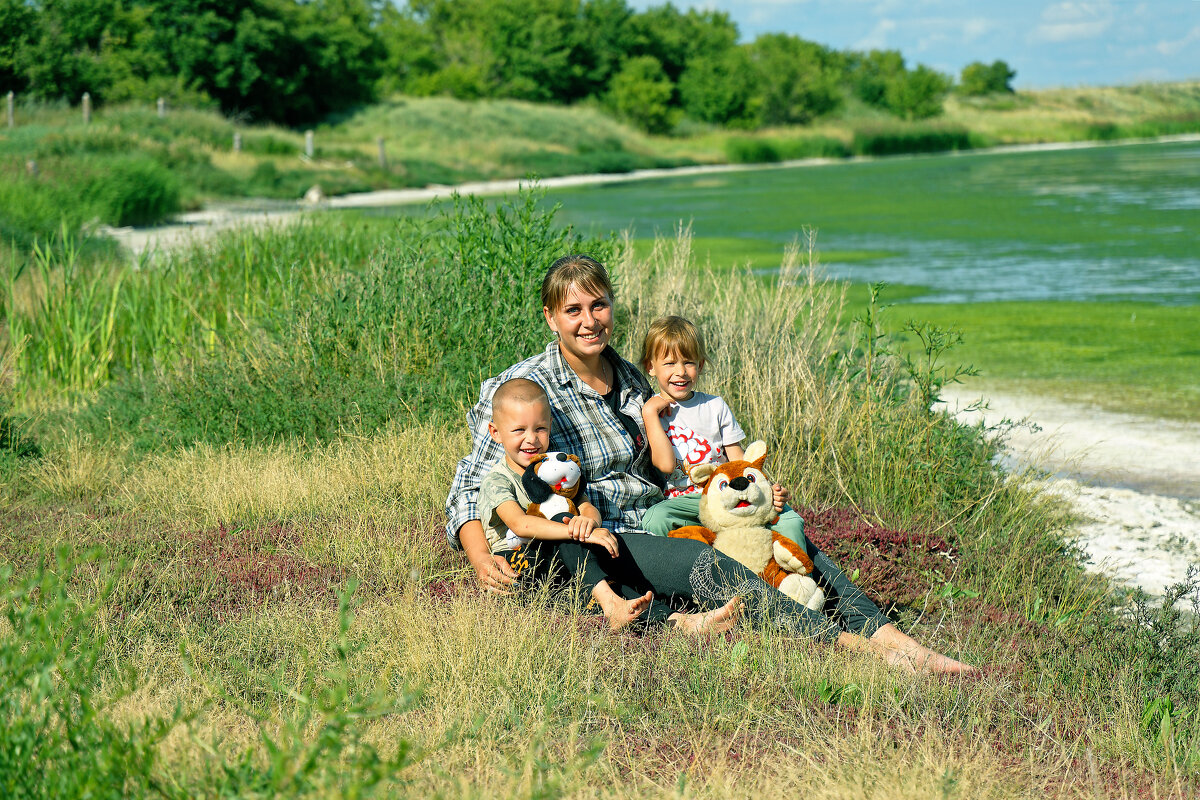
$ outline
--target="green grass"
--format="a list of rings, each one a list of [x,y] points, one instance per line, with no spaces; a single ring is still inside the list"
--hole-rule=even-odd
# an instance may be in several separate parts
[[[1038,395],[1047,395],[1117,411],[1190,421],[1200,420],[1200,311],[1195,306],[1167,307],[1141,303],[1091,303],[1043,302],[1035,303],[909,304],[890,309],[892,321],[915,319],[962,331],[964,343],[952,353],[951,362],[975,365],[981,374],[967,384],[1007,388]]]
[[[810,264],[788,258],[784,282],[703,267],[692,254],[729,247],[722,241],[661,241],[647,253],[606,252],[618,283],[618,346],[628,355],[648,321],[670,309],[697,318],[716,344],[706,385],[734,403],[743,424],[773,441],[772,470],[793,488],[831,552],[923,642],[989,667],[971,683],[913,678],[851,653],[753,629],[700,641],[658,630],[643,637],[615,636],[569,601],[494,598],[472,591],[461,557],[446,545],[442,504],[458,458],[469,444],[460,417],[478,378],[545,346],[535,287],[549,257],[563,249],[612,246],[573,240],[531,197],[510,204],[446,206],[410,222],[333,217],[289,230],[234,233],[160,263],[163,292],[123,295],[137,277],[116,260],[83,282],[130,299],[142,318],[172,320],[187,299],[190,323],[162,328],[114,325],[111,352],[132,354],[89,391],[5,347],[0,451],[0,566],[4,567],[0,659],[0,778],[12,796],[331,797],[377,795],[587,796],[600,784],[613,796],[759,797],[764,791],[854,796],[868,779],[884,797],[1035,795],[1050,787],[1091,797],[1093,773],[1134,795],[1188,797],[1200,776],[1196,625],[1130,596],[1083,570],[1063,537],[1065,510],[993,466],[994,444],[915,402],[922,376],[892,369],[841,307],[839,287],[808,280]],[[341,389],[349,399],[394,396],[418,413],[381,414],[319,402]],[[75,303],[82,330],[103,325],[109,303]],[[28,322],[37,304],[4,309]],[[341,601],[355,585],[356,608]]]

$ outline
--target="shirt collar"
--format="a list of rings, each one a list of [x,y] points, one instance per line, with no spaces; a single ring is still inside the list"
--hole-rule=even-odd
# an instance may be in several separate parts
[[[546,350],[551,360],[551,369],[556,383],[561,387],[572,385],[582,391],[586,385],[566,362],[561,353],[557,338],[548,344]],[[622,396],[626,395],[629,389],[636,387],[637,381],[629,377],[625,361],[612,346],[608,344],[603,354],[608,360],[616,378],[622,389]],[[595,392],[588,386],[589,391]]]

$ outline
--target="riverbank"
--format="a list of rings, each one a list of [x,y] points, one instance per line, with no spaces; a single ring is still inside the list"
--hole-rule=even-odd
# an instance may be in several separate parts
[[[496,196],[516,193],[526,178],[466,182],[455,185],[432,185],[420,188],[379,190],[328,197],[320,196],[315,202],[257,201],[217,204],[203,210],[182,214],[172,224],[138,228],[101,226],[97,231],[111,237],[136,257],[159,248],[171,249],[193,240],[205,240],[222,231],[246,225],[257,226],[284,224],[299,218],[302,214],[328,210],[368,209],[415,205],[448,198],[454,195]],[[896,160],[945,157],[942,153],[878,157],[862,156],[845,159],[811,158],[763,164],[714,164],[667,168],[640,169],[622,173],[594,173],[541,178],[537,182],[546,189],[553,189],[622,184],[649,180],[755,171],[821,167],[829,164],[870,163],[881,159]],[[1066,142],[1007,145],[956,152],[953,156],[964,158],[1000,153],[1045,152],[1119,147],[1151,143],[1200,142],[1200,134],[1180,134],[1167,136],[1113,141]]]
[[[1043,487],[1071,503],[1081,518],[1074,537],[1094,568],[1120,581],[1160,596],[1166,587],[1185,578],[1188,564],[1200,564],[1200,423],[1171,421],[1137,415],[1117,413],[1043,397],[990,391],[985,385],[953,386],[943,390],[944,408],[964,422],[1003,430],[1009,469],[1047,472]]]

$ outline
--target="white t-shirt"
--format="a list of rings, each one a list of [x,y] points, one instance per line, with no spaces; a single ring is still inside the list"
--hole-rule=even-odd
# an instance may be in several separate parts
[[[677,465],[675,471],[668,477],[667,496],[671,497],[702,491],[688,479],[687,470],[701,463],[724,463],[729,461],[724,449],[729,445],[744,441],[745,434],[735,419],[729,407],[722,398],[696,391],[689,400],[671,403],[668,415],[659,418],[675,452]]]

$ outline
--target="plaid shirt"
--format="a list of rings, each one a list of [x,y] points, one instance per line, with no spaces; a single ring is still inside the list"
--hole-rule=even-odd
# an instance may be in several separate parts
[[[564,361],[555,340],[540,354],[519,363],[481,385],[480,400],[467,414],[467,423],[473,438],[472,452],[459,463],[447,500],[447,536],[454,547],[461,547],[457,532],[467,521],[478,520],[477,501],[480,484],[491,467],[504,456],[502,447],[490,438],[487,427],[492,415],[491,399],[496,389],[505,381],[520,377],[532,380],[544,388],[552,406],[552,430],[548,449],[578,455],[586,479],[588,499],[597,507],[605,526],[616,533],[639,531],[643,511],[664,498],[660,489],[648,476],[654,474],[649,448],[646,444],[641,408],[652,392],[646,379],[634,366],[620,357],[611,347],[605,352],[614,368],[620,390],[618,408],[638,423],[640,434],[640,450],[600,394],[583,382]]]

